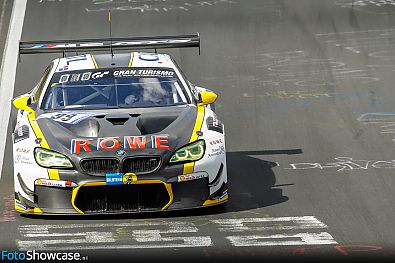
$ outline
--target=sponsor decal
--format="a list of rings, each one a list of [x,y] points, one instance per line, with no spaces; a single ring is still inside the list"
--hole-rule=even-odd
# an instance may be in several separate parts
[[[93,80],[106,77],[107,76],[110,74],[110,71],[105,71],[103,72],[100,71],[96,72],[88,72],[72,74],[65,74],[61,75],[58,82],[61,83],[73,82],[84,81]]]
[[[145,149],[145,145],[147,144],[147,138],[144,136],[125,136],[123,140],[124,141],[123,145],[128,149],[133,149],[133,150],[138,148],[141,149]]]
[[[14,143],[16,143],[25,139],[29,138],[29,127],[27,125],[23,125],[21,126],[17,126],[17,127],[14,133]]]
[[[66,64],[62,66],[62,67],[57,70],[59,71],[66,71],[68,70],[70,65],[72,62],[81,61],[86,61],[87,59],[86,55],[77,55],[79,56],[67,57],[66,60]],[[67,46],[63,44],[61,45],[51,44],[49,45],[39,45],[32,47],[35,48],[53,48],[63,47]]]
[[[122,177],[122,180],[123,184],[132,184],[134,180],[133,178],[133,174],[135,177],[135,174],[129,173],[128,174],[124,174]]]
[[[87,60],[87,58],[85,54],[84,55],[80,55],[69,57],[66,58],[66,64],[69,65],[70,65],[70,63],[78,61],[83,61]]]
[[[15,200],[15,202],[16,206],[17,206],[23,210],[27,210],[27,207],[20,202],[19,200]]]
[[[173,70],[171,69],[150,69],[146,68],[148,69],[136,69],[116,70],[112,73],[114,77],[173,77],[175,74]]]
[[[91,78],[91,74],[93,73],[90,72],[84,72],[86,73],[82,73],[81,80],[81,81],[85,81],[90,79]]]
[[[119,148],[121,146],[121,142],[117,139],[120,137],[108,137],[106,138],[98,138],[97,143],[97,150],[101,150],[103,149],[109,151],[115,150]]]
[[[31,159],[32,158],[26,157],[28,156],[23,156],[19,154],[17,155],[15,155],[14,163],[16,164],[20,163],[18,164],[27,164],[31,165],[34,164]]]
[[[183,182],[193,180],[199,179],[203,178],[208,177],[207,173],[195,173],[193,174],[187,174],[179,176],[178,177],[178,182]]]
[[[80,78],[80,74],[72,74],[70,80],[71,82],[75,82],[79,81]]]
[[[209,117],[208,117],[206,122],[207,124],[207,128],[210,130],[218,132],[222,134],[223,132],[223,126],[221,122],[218,119],[211,116]]]
[[[123,184],[123,173],[109,173],[111,174],[106,174],[106,184],[109,185],[116,185]]]
[[[169,150],[168,141],[168,136],[166,135],[161,135],[157,136],[151,136],[152,140],[151,139],[152,144],[152,148],[154,149],[158,149]]]
[[[16,152],[21,153],[26,153],[26,154],[31,152],[30,149],[18,148],[17,147]]]
[[[211,145],[218,145],[223,144],[222,139],[223,138],[217,138],[219,139],[215,139],[207,142]]]
[[[109,74],[110,72],[108,71],[104,71],[106,72],[96,72],[91,75],[92,80],[93,79],[97,79],[102,78]]]
[[[92,117],[100,115],[104,115],[104,113],[83,112],[71,111],[59,111],[61,112],[45,113],[41,115],[36,119],[48,118],[58,122],[60,122],[74,125],[90,117]]]
[[[150,54],[140,54],[139,57],[140,60],[147,61],[158,61],[159,59],[160,58],[156,55]]]
[[[211,145],[214,145],[223,144],[223,143],[221,138],[217,139],[207,142]]]
[[[92,139],[73,139],[71,142],[71,152],[72,154],[76,153],[80,153],[83,149],[84,152],[90,152],[91,150],[90,146]]]
[[[114,46],[122,46],[147,45],[170,44],[187,43],[193,41],[190,39],[165,39],[161,40],[133,40],[127,41],[129,40],[121,41],[113,41],[112,44]],[[98,41],[96,42],[74,43],[40,44],[35,45],[28,48],[35,49],[40,49],[63,48],[67,48],[72,49],[78,47],[95,47],[107,45],[109,44],[108,41],[104,42],[100,42]],[[75,58],[82,57],[82,54],[81,56],[69,57],[71,58]]]
[[[69,81],[69,76],[71,75],[67,74],[63,74],[65,75],[61,75],[59,81],[59,83],[64,83]]]
[[[223,194],[216,199],[221,200],[224,198],[228,195],[228,190],[226,190],[222,193]]]
[[[69,68],[69,66],[67,65],[65,65],[57,70],[60,72],[67,71]]]
[[[159,78],[163,77],[172,78],[176,77],[176,74],[173,69],[169,68],[157,68],[145,67],[136,68],[110,69],[105,71],[101,70],[79,70],[69,74],[64,74],[60,73],[55,75],[54,78],[53,86],[57,84],[71,84],[82,83],[86,81],[93,81],[98,79],[113,78],[131,78],[135,77],[137,78],[142,77],[147,78],[152,77]],[[69,69],[69,65],[65,65],[64,67],[58,71],[64,71]]]
[[[117,185],[130,184],[134,183],[137,179],[136,175],[133,173],[125,173],[127,174],[121,173],[108,173],[110,174],[106,174],[106,185]]]
[[[147,136],[124,136],[122,140],[120,137],[112,137],[98,138],[96,144],[92,143],[94,139],[72,139],[70,149],[72,154],[77,153],[86,152],[90,152],[93,150],[99,151],[100,150],[114,151],[115,150],[133,150],[149,148],[156,149],[166,150],[170,150],[169,143],[169,135],[154,135],[150,137],[152,143],[147,143]]]
[[[208,157],[213,157],[225,154],[225,147],[223,146],[218,146],[220,147],[211,149],[211,153],[208,153]]]
[[[68,181],[54,180],[42,179],[39,179],[35,180],[35,185],[45,186],[52,187],[63,187],[61,188],[70,187],[75,187],[77,186],[74,182]]]
[[[228,191],[226,188],[218,197],[218,195],[214,197],[212,197],[205,202],[209,201],[208,202],[207,205],[209,204],[213,204],[224,201],[228,198]]]

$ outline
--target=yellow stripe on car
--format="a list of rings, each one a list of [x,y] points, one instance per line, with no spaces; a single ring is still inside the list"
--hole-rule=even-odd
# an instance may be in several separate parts
[[[27,213],[39,214],[43,214],[42,210],[40,208],[34,207],[36,208],[29,208],[27,211]]]
[[[42,214],[43,213],[41,209],[36,207],[34,208],[28,208],[25,210],[21,208],[21,207],[17,205],[17,202],[21,203],[20,202],[20,201],[16,199],[14,199],[14,206],[16,211],[20,213],[38,214]]]
[[[18,207],[17,202],[21,202],[19,200],[15,199],[14,200],[14,207],[17,212],[21,213],[25,213],[28,211],[24,209],[22,209],[19,205]]]
[[[50,149],[50,147],[45,138],[38,124],[36,119],[36,115],[34,111],[33,110],[29,112],[28,117],[29,122],[37,138],[41,140],[40,143],[41,148]],[[59,176],[58,169],[47,169],[48,174],[50,179],[57,180],[61,179],[60,178]]]
[[[205,112],[205,107],[203,106],[199,106],[198,104],[197,109],[197,115],[194,128],[192,132],[192,134],[190,138],[190,143],[196,141],[199,137],[200,136],[196,133],[201,130],[203,123]],[[194,169],[195,162],[190,162],[184,164],[183,174],[188,174],[193,173]]]
[[[223,198],[219,199],[210,199],[206,200],[203,204],[203,206],[208,206],[217,204],[222,203],[228,201],[228,195],[226,194]]]
[[[98,69],[98,65],[93,55],[91,53],[90,55],[91,57],[95,67],[95,69]]]
[[[134,57],[134,52],[131,52],[131,57],[129,62],[128,67],[132,67],[132,65]]]

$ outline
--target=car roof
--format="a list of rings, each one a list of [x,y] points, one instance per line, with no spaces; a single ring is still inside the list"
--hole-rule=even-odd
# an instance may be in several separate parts
[[[59,62],[55,71],[60,72],[75,70],[93,69],[108,68],[137,67],[158,68],[174,68],[175,66],[169,55],[165,54],[152,53],[138,52],[131,52],[129,53],[114,53],[113,55],[109,54],[86,54],[62,58],[58,58]]]

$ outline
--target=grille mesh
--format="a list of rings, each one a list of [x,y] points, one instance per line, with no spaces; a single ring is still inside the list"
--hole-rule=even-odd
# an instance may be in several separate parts
[[[109,158],[107,159],[85,159],[81,161],[81,166],[84,172],[91,175],[104,175],[107,173],[115,173],[119,171],[119,162],[117,159],[113,158]]]
[[[91,175],[100,176],[104,176],[108,173],[117,173],[121,172],[126,173],[132,172],[138,174],[144,174],[153,172],[159,168],[161,161],[160,157],[156,156],[141,156],[137,157],[128,157],[123,160],[122,164],[120,164],[118,159],[114,158],[85,159],[81,160],[81,167],[84,172]]]
[[[82,211],[85,213],[121,212],[132,212],[147,211],[160,210],[170,201],[170,197],[164,185],[162,184],[142,184],[138,185],[127,185],[105,186],[91,186],[81,187],[77,194],[75,201],[75,205]]]
[[[135,174],[149,173],[154,171],[159,167],[160,163],[160,158],[158,157],[134,157],[130,158],[126,158],[123,163],[123,172],[127,173],[130,172],[137,173]]]

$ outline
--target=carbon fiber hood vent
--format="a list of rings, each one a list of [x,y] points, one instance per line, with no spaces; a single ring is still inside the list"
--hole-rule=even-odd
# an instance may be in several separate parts
[[[85,140],[89,142],[90,149],[77,152],[78,161],[74,160],[77,164],[82,158],[101,157],[110,157],[116,155],[116,151],[106,150],[101,150],[99,144],[100,140],[107,138],[115,138],[119,143],[118,150],[122,149],[128,151],[127,156],[142,155],[146,154],[150,155],[154,154],[161,155],[165,152],[169,154],[174,150],[188,143],[196,120],[196,107],[188,105],[183,106],[161,107],[138,109],[110,109],[106,112],[86,111],[81,111],[74,113],[82,115],[77,121],[71,122],[62,121],[49,117],[42,117],[39,115],[37,121],[51,149],[71,157],[74,156],[73,145],[73,140]],[[125,148],[125,138],[131,136],[145,136],[147,148],[135,150]],[[153,145],[152,138],[155,135],[166,135],[168,142],[169,149],[161,149]],[[60,111],[59,115],[66,115]],[[51,112],[53,115],[58,113]]]

